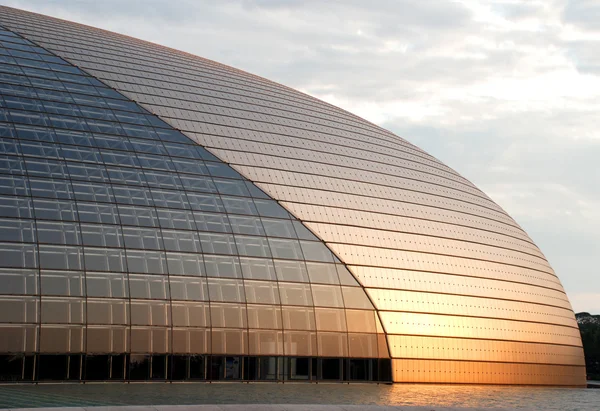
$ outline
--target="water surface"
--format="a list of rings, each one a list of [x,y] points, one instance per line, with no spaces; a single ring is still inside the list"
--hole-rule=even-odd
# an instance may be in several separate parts
[[[359,404],[505,408],[571,411],[600,411],[600,389],[453,385],[398,384],[394,385],[360,384],[301,384],[287,383],[283,384],[263,383],[174,383],[170,384],[150,383],[107,383],[103,384],[56,384],[32,385],[0,385],[0,408],[113,405],[165,405],[198,404],[262,403],[279,404]]]

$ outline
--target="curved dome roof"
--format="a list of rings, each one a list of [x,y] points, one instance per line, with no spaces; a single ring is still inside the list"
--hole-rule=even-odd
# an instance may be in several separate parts
[[[544,256],[520,226],[483,192],[446,165],[400,137],[350,113],[289,88],[230,67],[189,54],[102,30],[4,7],[0,9],[0,24],[68,61],[149,111],[226,163],[275,200],[325,244],[361,285],[377,312],[392,360],[393,381],[403,382],[435,382],[580,385],[585,382],[585,370],[579,332],[571,306],[559,280]]]

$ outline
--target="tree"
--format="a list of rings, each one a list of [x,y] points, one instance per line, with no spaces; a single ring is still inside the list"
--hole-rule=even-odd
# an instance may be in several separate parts
[[[600,315],[593,315],[584,312],[576,314],[577,322],[580,330],[585,356],[588,379],[600,380]]]

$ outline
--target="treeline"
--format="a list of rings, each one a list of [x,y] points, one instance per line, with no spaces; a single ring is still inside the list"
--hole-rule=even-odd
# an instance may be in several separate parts
[[[585,356],[588,379],[596,380],[600,380],[600,315],[591,315],[585,312],[575,314],[578,323],[581,335]]]

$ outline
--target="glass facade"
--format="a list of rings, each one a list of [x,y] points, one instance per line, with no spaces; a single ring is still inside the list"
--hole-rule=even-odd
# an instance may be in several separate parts
[[[0,7],[0,335],[0,377],[9,380],[134,380],[141,379],[342,380],[581,385],[586,381],[579,331],[567,295],[542,253],[511,217],[466,179],[407,141],[344,111],[267,80],[198,57],[120,35],[9,8]]]
[[[374,325],[377,316],[363,289],[324,244],[276,202],[226,164],[164,122],[79,69],[6,29],[0,32],[0,133],[1,137],[0,212],[0,351],[9,354],[3,361],[20,363],[24,373],[24,357],[35,353],[36,373],[28,379],[245,379],[323,379],[322,358],[312,364],[313,357],[335,358],[341,380],[354,364],[345,362],[346,357],[364,358],[369,375],[363,373],[361,379],[379,380],[379,357],[388,357],[387,345],[376,328],[348,330],[346,306],[351,320],[359,313]]]

